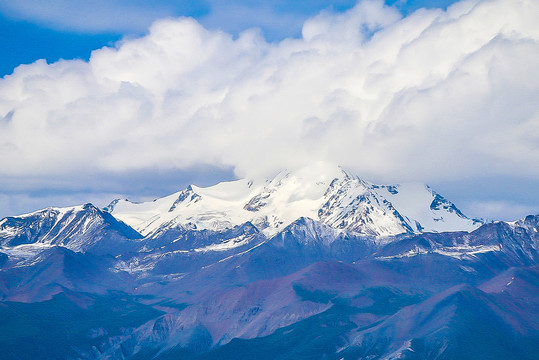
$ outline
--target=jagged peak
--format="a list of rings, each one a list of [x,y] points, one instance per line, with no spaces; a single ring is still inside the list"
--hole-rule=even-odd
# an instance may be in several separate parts
[[[188,185],[184,190],[179,193],[177,198],[169,209],[168,212],[172,212],[176,209],[178,205],[186,201],[191,202],[195,202],[199,201],[203,198],[193,190],[193,186],[192,185]]]
[[[114,209],[117,204],[121,201],[129,201],[126,199],[121,199],[117,198],[119,199],[115,199],[108,204],[107,206],[103,207],[103,211],[111,213]]]

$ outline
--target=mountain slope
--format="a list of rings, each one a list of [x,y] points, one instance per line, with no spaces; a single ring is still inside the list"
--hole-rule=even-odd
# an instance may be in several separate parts
[[[95,359],[100,358],[100,349],[110,346],[110,340],[121,336],[127,331],[161,315],[163,313],[151,307],[140,304],[131,297],[117,294],[113,296],[101,296],[68,291],[58,294],[49,300],[41,302],[25,303],[5,301],[1,303],[0,308],[0,357],[4,360],[37,359]]]
[[[101,294],[106,293],[111,290],[120,290],[127,291],[131,290],[131,277],[126,272],[118,271],[114,268],[116,262],[114,258],[109,256],[97,256],[90,253],[75,252],[63,247],[53,246],[23,260],[10,262],[0,272],[0,297],[8,300],[24,302],[34,302],[50,299],[52,295],[63,292],[67,289],[75,291],[82,291]]]
[[[420,358],[435,359],[534,359],[539,348],[533,341],[539,336],[537,328],[528,333],[520,331],[520,321],[515,319],[512,309],[498,299],[468,285],[458,285],[433,296],[421,303],[404,308],[374,327],[364,330],[358,329],[351,334],[351,346],[340,354],[344,359],[355,358],[384,357],[390,359],[416,359]]]

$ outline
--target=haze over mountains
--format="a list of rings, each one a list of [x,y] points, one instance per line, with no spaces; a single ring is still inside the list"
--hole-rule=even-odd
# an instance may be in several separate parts
[[[204,188],[193,185],[171,195],[145,203],[116,200],[103,210],[89,204],[66,208],[51,208],[0,220],[0,334],[0,354],[3,359],[321,359],[477,359],[534,359],[539,349],[539,267],[539,214],[516,221],[484,223],[466,217],[454,204],[424,184],[376,185],[361,179],[337,166],[320,162],[294,171],[283,171],[271,180],[239,180]]]

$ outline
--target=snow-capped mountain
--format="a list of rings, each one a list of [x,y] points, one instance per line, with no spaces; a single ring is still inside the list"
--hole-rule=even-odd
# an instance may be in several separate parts
[[[136,203],[125,200],[115,200],[107,208],[114,216],[132,227],[145,236],[170,228],[221,230],[245,223],[250,222],[268,236],[274,235],[299,218],[310,218],[335,228],[366,235],[389,236],[406,233],[457,231],[472,231],[482,224],[467,218],[450,202],[426,186],[420,184],[376,185],[363,180],[332,164],[319,162],[293,171],[283,171],[271,180],[260,181],[243,179],[219,184],[204,188],[192,185],[181,191],[150,202]]]
[[[413,359],[494,358],[533,360],[539,351],[539,326],[535,320],[539,302],[539,215],[531,215],[515,222],[494,222],[482,225],[467,218],[451,203],[425,185],[376,185],[362,180],[336,166],[320,163],[299,170],[285,171],[269,181],[238,180],[204,188],[193,186],[164,198],[140,204],[116,200],[104,211],[91,204],[65,208],[51,208],[0,220],[0,351],[2,359],[93,359],[126,360],[209,359]]]
[[[124,239],[139,239],[143,237],[130,227],[112,216],[91,204],[60,208],[53,207],[14,217],[6,217],[0,221],[0,246],[10,248],[27,245],[33,247],[62,246],[75,251],[87,251],[91,249],[118,247]]]

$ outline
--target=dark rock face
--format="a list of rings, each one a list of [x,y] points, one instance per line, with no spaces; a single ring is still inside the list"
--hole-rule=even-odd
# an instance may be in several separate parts
[[[356,359],[535,359],[539,350],[539,267],[538,262],[539,216],[529,216],[519,221],[489,223],[472,232],[407,234],[390,238],[367,236],[331,227],[309,218],[300,218],[270,239],[250,223],[219,231],[180,227],[168,227],[145,238],[110,214],[89,205],[69,210],[50,209],[25,216],[0,220],[0,358],[5,359]],[[434,206],[447,206],[440,198]],[[252,202],[260,205],[263,199]]]

